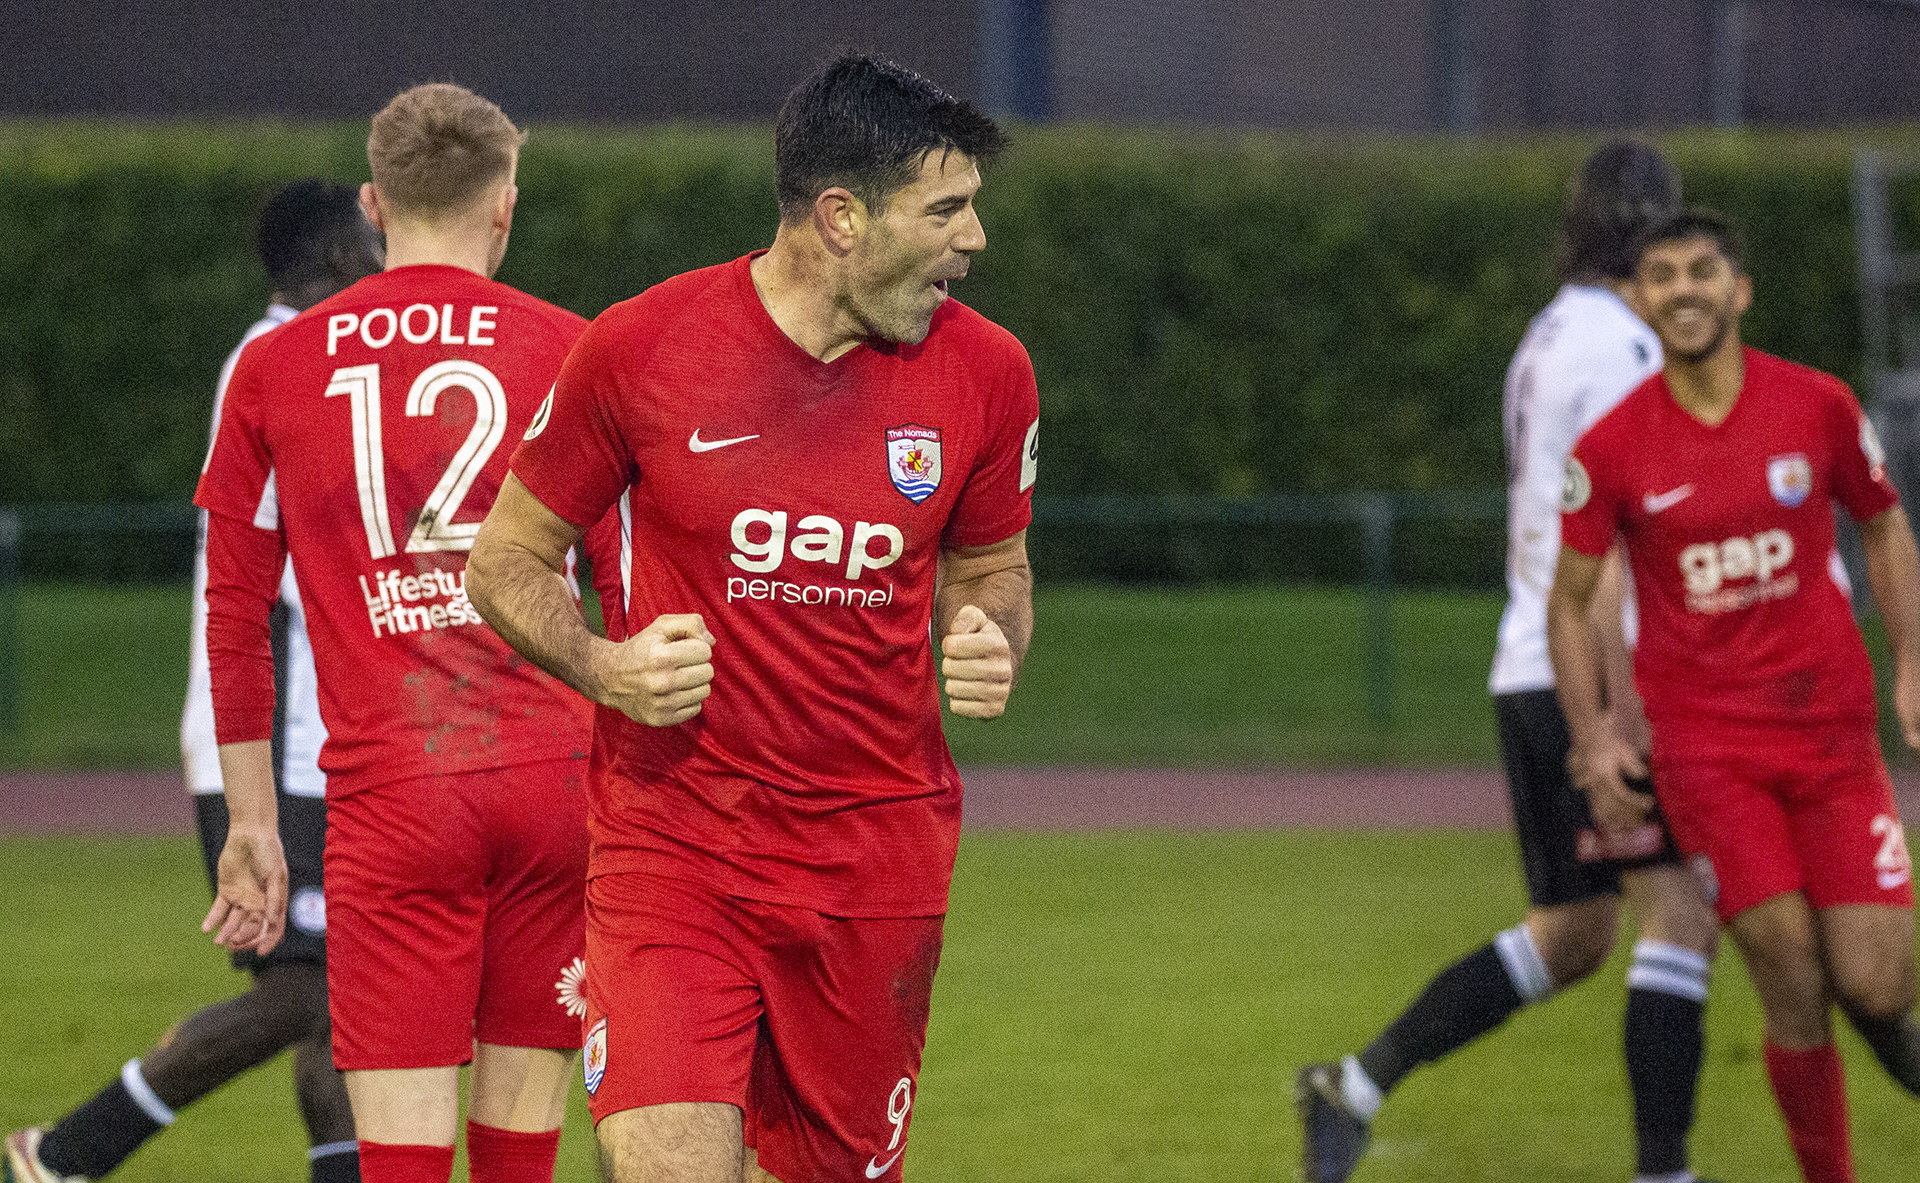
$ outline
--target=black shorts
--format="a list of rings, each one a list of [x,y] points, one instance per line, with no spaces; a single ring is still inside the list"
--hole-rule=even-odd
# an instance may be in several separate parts
[[[1606,843],[1594,823],[1585,795],[1571,783],[1566,763],[1572,739],[1554,690],[1538,690],[1494,695],[1498,731],[1530,902],[1537,907],[1571,904],[1606,895],[1621,894],[1621,871],[1681,862],[1681,856],[1657,808],[1647,824],[1623,840]]]
[[[287,923],[282,941],[264,957],[247,950],[232,953],[233,966],[256,972],[270,965],[288,963],[325,964],[325,900],[322,891],[322,860],[326,826],[326,807],[324,799],[277,794],[279,829],[289,871]],[[219,793],[198,793],[194,795],[197,825],[210,886],[217,888],[217,863],[226,840],[229,816],[224,796]]]

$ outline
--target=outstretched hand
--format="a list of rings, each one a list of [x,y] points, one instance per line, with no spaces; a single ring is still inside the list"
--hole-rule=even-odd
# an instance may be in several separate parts
[[[278,945],[284,933],[288,892],[288,870],[277,829],[258,830],[231,826],[218,862],[216,898],[201,926],[203,932],[214,933],[216,943],[233,950],[265,955]]]
[[[1003,714],[1013,685],[1014,668],[1010,644],[999,626],[980,607],[970,604],[961,607],[941,643],[943,658],[941,669],[951,710],[958,716],[985,719]]]

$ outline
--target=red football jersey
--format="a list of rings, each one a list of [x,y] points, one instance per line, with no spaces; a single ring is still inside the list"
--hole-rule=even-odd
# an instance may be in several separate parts
[[[587,332],[563,369],[548,424],[516,451],[512,470],[545,505],[574,524],[594,522],[616,502],[625,524],[620,599],[607,607],[609,637],[631,636],[663,613],[699,613],[715,638],[713,691],[697,717],[671,728],[653,729],[604,707],[597,715],[591,808],[594,871],[641,870],[703,883],[730,894],[842,915],[921,915],[944,911],[960,815],[960,785],[941,731],[930,620],[939,552],[1006,540],[1028,525],[1038,424],[1037,393],[1028,356],[1011,334],[949,299],[919,346],[865,344],[830,363],[821,363],[780,332],[755,293],[748,257],[674,278],[606,311]]]
[[[285,543],[305,605],[328,732],[320,767],[349,786],[487,769],[586,753],[591,704],[514,653],[475,612],[464,590],[467,552],[506,472],[510,452],[547,398],[565,355],[587,323],[573,314],[460,268],[419,264],[376,274],[319,304],[243,352],[231,381],[217,438],[195,499],[215,517],[209,548],[209,639],[220,742],[260,738],[261,703],[272,704],[272,683],[259,684],[266,616],[253,608],[261,567]]]
[[[1655,730],[1687,731],[1690,743],[1711,743],[1712,722],[1770,725],[1872,720],[1875,709],[1870,663],[1851,608],[1837,554],[1831,502],[1836,500],[1858,521],[1898,504],[1874,432],[1845,384],[1830,376],[1748,348],[1744,387],[1726,420],[1706,427],[1674,402],[1663,375],[1652,376],[1582,437],[1569,460],[1563,504],[1563,540],[1591,557],[1603,555],[1617,534],[1625,539],[1642,619],[1634,671]]]

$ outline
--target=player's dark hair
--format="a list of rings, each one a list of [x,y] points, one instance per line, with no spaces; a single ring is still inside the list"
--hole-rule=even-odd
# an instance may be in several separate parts
[[[1678,174],[1655,147],[1634,139],[1616,139],[1604,144],[1587,159],[1570,190],[1563,215],[1558,270],[1562,282],[1590,279],[1631,279],[1638,259],[1637,242],[1648,226],[1681,210],[1681,186]]]
[[[1737,224],[1728,216],[1708,208],[1692,207],[1683,210],[1650,226],[1640,237],[1636,245],[1636,261],[1647,250],[1659,244],[1696,238],[1711,239],[1737,275],[1744,271],[1745,246],[1743,236]]]
[[[361,209],[356,189],[317,178],[307,178],[284,185],[267,199],[258,217],[256,239],[259,256],[276,290],[288,291],[331,279],[356,280],[361,274],[341,275],[342,269],[364,264],[374,233]]]
[[[957,151],[984,165],[1005,148],[1007,137],[988,115],[913,71],[879,56],[848,52],[825,65],[795,87],[782,105],[775,128],[777,190],[782,223],[804,220],[818,195],[828,187],[845,187],[876,213],[881,212],[889,195],[914,180],[927,153]]]

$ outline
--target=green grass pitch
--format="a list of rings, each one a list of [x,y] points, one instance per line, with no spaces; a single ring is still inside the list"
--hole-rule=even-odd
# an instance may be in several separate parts
[[[1283,1180],[1296,1177],[1297,1133],[1286,1099],[1294,1066],[1361,1043],[1444,963],[1512,921],[1522,904],[1509,837],[1443,831],[1423,833],[969,833],[963,841],[908,1164],[916,1183]],[[0,1128],[53,1119],[101,1085],[176,1018],[243,985],[197,928],[207,896],[190,839],[8,839],[0,848]],[[1446,1061],[1416,1073],[1390,1101],[1356,1182],[1472,1180],[1619,1183],[1631,1174],[1625,1088],[1618,1050],[1623,964],[1619,957],[1601,975]],[[229,1183],[303,1173],[302,1144],[285,1057],[195,1105],[121,1170],[126,1183]],[[1797,1177],[1758,1062],[1758,1009],[1735,958],[1717,964],[1695,1157],[1701,1170],[1742,1183],[1787,1183]],[[1920,1156],[1920,1107],[1880,1076],[1861,1046],[1845,1036],[1861,1180],[1907,1180]],[[583,1092],[576,1085],[558,1178],[583,1183],[594,1178]]]

